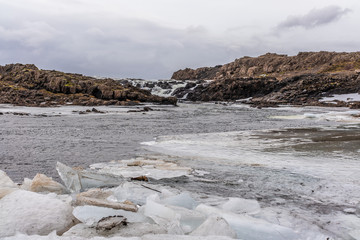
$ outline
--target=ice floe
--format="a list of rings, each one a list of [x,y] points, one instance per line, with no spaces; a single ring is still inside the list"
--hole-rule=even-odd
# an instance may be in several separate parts
[[[88,189],[98,187],[110,187],[119,185],[126,182],[126,180],[140,180],[147,181],[150,179],[156,180],[186,176],[190,174],[192,170],[186,167],[181,167],[174,163],[157,160],[136,159],[132,160],[125,160],[108,163],[102,163],[92,164],[89,169],[75,169],[58,162],[56,167],[58,172],[66,187],[72,192],[79,192]]]
[[[121,176],[125,178],[134,178],[144,176],[158,180],[160,179],[173,178],[191,174],[191,169],[187,167],[183,167],[179,166],[175,163],[171,162],[167,162],[162,160],[153,160],[138,158],[140,159],[124,160],[118,161],[114,161],[110,163],[99,163],[90,165],[90,169],[96,170],[100,173],[107,174],[112,174],[117,176]]]
[[[0,200],[0,214],[1,218],[0,225],[0,237],[12,236],[18,232],[31,235],[33,234],[46,235],[56,230],[60,234],[73,224],[72,207],[69,202],[60,200],[61,199],[56,198],[56,194],[51,194],[45,195],[23,190],[17,190],[7,195]]]

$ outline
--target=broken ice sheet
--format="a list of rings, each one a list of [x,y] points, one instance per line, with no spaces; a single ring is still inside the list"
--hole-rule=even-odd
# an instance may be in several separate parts
[[[206,215],[196,211],[192,210],[179,206],[164,204],[157,193],[148,197],[145,205],[138,210],[142,212],[156,223],[168,230],[168,233],[175,234],[186,234],[192,232],[196,228],[202,224],[206,219]],[[179,194],[180,196],[181,199],[181,194]]]
[[[122,160],[114,162],[107,163],[103,163],[91,164],[90,168],[104,174],[112,174],[117,176],[121,176],[127,178],[134,178],[138,177],[143,176],[157,180],[169,178],[172,178],[189,175],[192,171],[191,168],[181,167],[176,164],[172,162],[168,162],[161,160],[134,159],[133,159],[131,160]]]
[[[236,233],[230,226],[224,218],[214,215],[210,215],[207,220],[191,233],[190,235],[197,236],[227,236],[232,238],[236,238]]]
[[[124,183],[115,188],[111,189],[115,198],[115,200],[122,202],[127,200],[139,205],[144,205],[146,202],[147,197],[160,191],[155,188],[157,187],[147,184],[140,184],[129,182],[124,182]]]
[[[66,166],[66,165],[59,162],[57,162],[56,169],[60,177],[64,183],[67,188],[72,192],[80,192],[81,188],[82,188],[79,177],[78,172],[70,167]]]
[[[156,180],[186,176],[191,173],[191,169],[186,167],[180,167],[174,163],[162,161],[163,160],[138,160],[123,160],[115,162],[105,163],[99,163],[91,165],[89,170],[76,170],[59,162],[57,164],[57,170],[66,187],[72,192],[79,192],[82,190],[99,187],[110,187],[119,185],[129,179],[144,176],[147,178],[151,178]]]
[[[72,192],[79,192],[82,190],[99,187],[109,187],[116,186],[125,181],[120,175],[115,176],[109,173],[109,174],[100,173],[100,172],[92,170],[76,170],[59,162],[57,162],[56,168],[58,172],[60,177],[64,183],[67,188]]]
[[[170,205],[182,207],[189,209],[193,209],[200,203],[198,203],[191,197],[189,193],[185,192],[177,195],[168,197],[161,200],[163,203]]]
[[[201,225],[206,219],[206,215],[197,211],[187,209],[187,208],[180,207],[168,205],[165,205],[169,208],[175,212],[178,217],[179,215],[179,220],[180,226],[184,233],[187,234],[191,232]]]
[[[215,214],[225,219],[229,224],[236,232],[238,238],[242,239],[253,240],[261,240],[265,239],[270,240],[284,239],[291,240],[299,239],[299,235],[289,228],[274,224],[272,224],[264,220],[244,215],[235,214],[221,209],[205,205],[206,204],[201,204],[196,207],[196,210],[210,216],[210,215]]]

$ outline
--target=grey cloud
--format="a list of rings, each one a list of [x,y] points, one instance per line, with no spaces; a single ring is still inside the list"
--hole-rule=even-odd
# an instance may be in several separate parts
[[[290,16],[285,20],[278,25],[276,29],[286,29],[295,27],[314,28],[318,26],[319,26],[331,23],[336,21],[346,14],[350,12],[350,10],[348,9],[343,9],[338,6],[330,6],[319,9],[314,9],[307,13],[307,14],[299,16]]]
[[[79,19],[75,18],[65,19],[59,24],[57,19],[49,20],[45,24],[37,22],[27,22],[25,26],[0,26],[0,43],[0,65],[13,62],[33,63],[44,69],[55,69],[68,72],[76,72],[91,75],[114,77],[168,78],[172,73],[180,68],[189,67],[196,67],[214,65],[231,61],[240,54],[235,51],[229,54],[228,48],[223,44],[214,42],[206,37],[208,31],[201,26],[184,29],[177,29],[161,26],[152,22],[143,20],[118,18],[112,21],[102,18],[87,18]]]

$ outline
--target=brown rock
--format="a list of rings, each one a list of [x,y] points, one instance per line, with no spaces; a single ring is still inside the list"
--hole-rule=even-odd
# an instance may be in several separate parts
[[[237,59],[230,63],[213,67],[204,67],[196,69],[192,69],[188,68],[175,72],[171,78],[179,80],[200,79],[215,79],[219,80],[228,79],[235,79],[249,77],[258,77],[265,74],[269,77],[275,77],[279,79],[304,74],[325,73],[329,73],[346,71],[350,71],[354,72],[360,70],[360,52],[347,53],[327,52],[322,51],[320,52],[300,52],[297,56],[278,55],[280,54],[269,53],[256,57],[245,57]]]
[[[8,103],[17,105],[34,106],[44,106],[59,105],[67,103],[90,106],[105,105],[119,105],[138,104],[141,102],[153,102],[163,104],[176,104],[176,99],[153,96],[150,92],[131,86],[124,87],[121,83],[111,79],[97,79],[78,74],[74,74],[45,70],[40,70],[33,65],[11,64],[4,66],[0,66],[0,103]],[[128,99],[128,103],[119,103],[119,101],[124,101]]]

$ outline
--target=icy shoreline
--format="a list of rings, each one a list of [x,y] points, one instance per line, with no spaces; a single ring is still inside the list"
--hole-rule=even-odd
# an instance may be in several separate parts
[[[313,227],[306,226],[301,219],[296,220],[285,212],[281,212],[282,217],[274,221],[281,208],[262,208],[257,200],[230,197],[226,198],[219,196],[209,196],[205,199],[195,193],[183,192],[163,184],[172,179],[194,178],[208,173],[178,166],[174,163],[143,159],[135,159],[105,164],[97,164],[88,169],[71,168],[58,162],[57,169],[64,182],[65,186],[41,174],[37,174],[32,180],[27,179],[20,185],[14,183],[4,172],[0,170],[0,217],[5,220],[0,222],[0,237],[8,240],[25,239],[140,239],[144,240],[161,239],[231,239],[235,238],[252,240],[263,239],[332,239],[330,236]],[[354,226],[360,226],[360,208],[348,208],[348,221],[353,221]],[[358,239],[358,232],[355,228],[343,239]],[[157,180],[163,180],[159,185]],[[297,226],[294,230],[291,226]]]
[[[227,233],[223,238],[235,237],[243,239],[285,239],[275,234],[284,234],[286,239],[358,239],[360,226],[359,207],[360,198],[359,171],[359,111],[345,109],[317,108],[313,107],[299,108],[284,107],[264,110],[249,109],[241,105],[200,104],[196,105],[182,105],[178,108],[164,108],[147,113],[128,112],[128,108],[98,108],[108,114],[96,114],[80,115],[74,111],[83,110],[70,106],[48,109],[19,109],[13,111],[31,112],[30,116],[3,115],[5,121],[3,129],[15,129],[14,147],[22,147],[17,143],[24,138],[31,148],[48,146],[52,155],[60,156],[75,147],[90,145],[74,154],[74,158],[97,154],[93,162],[82,160],[89,168],[60,167],[64,176],[64,185],[53,182],[39,173],[33,180],[26,179],[20,187],[1,174],[0,190],[3,197],[0,201],[0,217],[10,222],[0,222],[0,234],[12,229],[8,239],[76,239],[133,237],[137,239],[209,239],[209,236],[194,236],[194,234],[204,235],[209,228],[218,230],[211,235]],[[134,145],[128,144],[134,130],[135,143],[148,142],[141,147],[155,155],[139,154],[142,158],[108,162],[114,159],[128,159],[132,157],[120,157],[118,147],[127,146],[134,151]],[[34,169],[60,180],[55,174],[43,171],[44,165],[55,169],[55,164],[43,164],[39,155],[35,155]],[[35,131],[42,121],[48,125],[47,131]],[[65,135],[70,145],[56,145]],[[52,230],[55,224],[62,222],[57,236]],[[50,220],[41,225],[47,215],[55,215],[56,221]],[[49,116],[62,115],[46,119],[35,116],[44,112]],[[3,148],[7,150],[11,142],[5,137]],[[143,135],[137,136],[145,132],[151,132],[157,139]],[[54,137],[54,133],[63,132],[64,121],[66,126],[64,133]],[[118,142],[120,132],[125,137],[123,142]],[[74,166],[82,166],[74,161],[65,163]],[[11,172],[5,161],[3,170]],[[124,124],[122,131],[113,132]],[[97,129],[89,134],[84,134],[90,129]],[[154,123],[160,119],[161,128]],[[63,209],[61,216],[55,209]],[[38,230],[25,231],[21,227]],[[104,146],[94,151],[93,146]],[[52,151],[59,148],[60,155]],[[17,228],[23,235],[13,232]],[[83,123],[85,119],[88,125],[84,128]],[[35,176],[35,172],[24,176]],[[23,159],[17,162],[25,165]],[[59,161],[67,157],[58,157]],[[96,144],[90,146],[91,140]]]
[[[229,239],[233,238],[254,239],[278,239],[282,237],[289,239],[299,239],[298,234],[292,229],[268,222],[255,216],[261,211],[260,206],[257,201],[237,198],[231,198],[216,206],[212,206],[198,202],[188,193],[160,185],[154,185],[147,179],[170,179],[164,175],[164,171],[168,173],[170,178],[182,176],[191,176],[190,169],[179,168],[173,163],[164,168],[164,163],[154,161],[150,163],[145,160],[128,161],[126,165],[119,163],[125,173],[123,177],[120,170],[118,174],[118,186],[110,188],[92,188],[96,186],[109,186],[114,185],[114,176],[105,171],[77,170],[58,163],[58,171],[64,181],[65,186],[41,174],[36,175],[33,180],[27,179],[20,185],[15,184],[4,172],[0,171],[0,215],[2,220],[0,224],[0,237],[7,239],[38,239],[39,235],[46,236],[50,239],[66,239],[73,237],[80,239],[100,239],[104,237],[111,239],[123,239],[121,237],[129,237],[129,239],[190,239]],[[139,167],[150,170],[158,168],[162,173],[154,171],[145,178],[139,180]],[[77,187],[78,183],[82,183],[81,187]],[[186,170],[181,174],[177,173]]]

